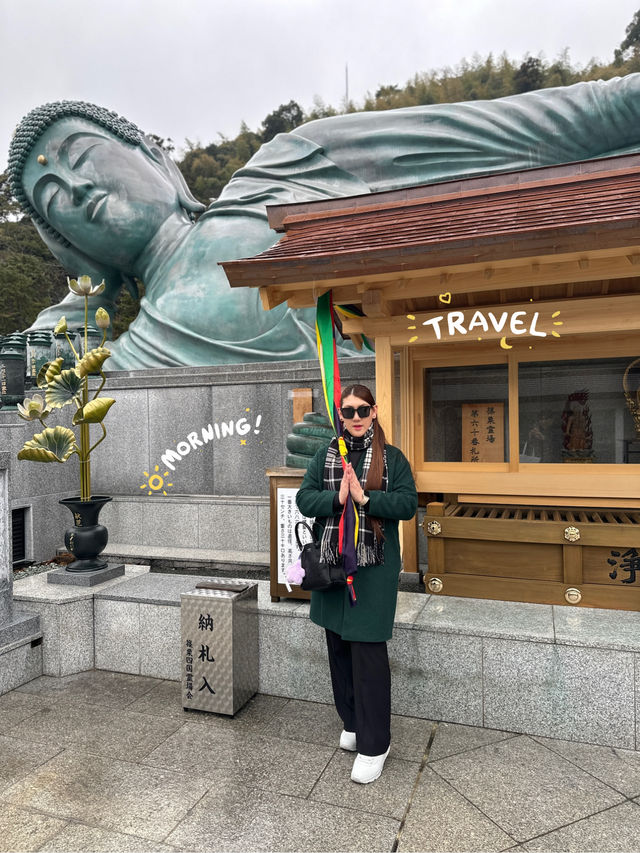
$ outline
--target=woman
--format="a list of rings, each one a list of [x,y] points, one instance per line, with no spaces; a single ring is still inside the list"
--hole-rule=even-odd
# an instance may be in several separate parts
[[[297,495],[297,505],[305,517],[316,517],[323,528],[321,557],[334,563],[338,556],[338,521],[346,500],[354,500],[360,517],[357,550],[358,570],[352,582],[357,601],[352,607],[346,586],[311,592],[311,619],[326,630],[330,670],[336,708],[344,724],[339,745],[344,749],[358,752],[351,774],[352,780],[365,784],[379,778],[389,751],[390,737],[390,674],[386,643],[392,633],[401,563],[397,521],[411,519],[417,510],[417,493],[409,463],[398,449],[385,443],[385,436],[377,418],[377,408],[372,393],[366,386],[357,384],[343,389],[339,411],[350,461],[343,470],[336,438],[316,454],[309,467]]]

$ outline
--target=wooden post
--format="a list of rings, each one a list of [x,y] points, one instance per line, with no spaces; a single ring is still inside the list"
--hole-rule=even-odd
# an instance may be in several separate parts
[[[509,403],[508,407],[509,417],[509,460],[509,472],[519,471],[520,440],[519,435],[519,399],[518,376],[518,364],[516,357],[513,353],[509,353],[508,368],[508,389]]]
[[[568,545],[563,545],[563,579],[564,583],[574,586],[583,584],[582,546],[574,544]]]
[[[394,359],[389,337],[377,337],[375,344],[376,400],[378,407],[378,418],[386,436],[387,442],[393,444],[394,440]]]
[[[411,369],[408,348],[404,347],[401,351],[400,357],[400,448],[411,463],[412,450],[414,438],[413,431],[413,421],[411,417],[411,396],[412,392]],[[401,522],[399,529],[401,551],[404,571],[411,572],[417,572],[419,567],[418,554],[418,539],[417,516],[410,520]]]
[[[270,593],[272,602],[278,602],[282,598],[288,598],[310,600],[310,593],[297,586],[291,587],[291,593],[287,589],[286,584],[280,582],[278,576],[278,489],[299,489],[305,470],[282,467],[267,470],[266,475],[269,479],[270,509]]]
[[[428,576],[438,575],[442,581],[445,573],[445,544],[443,538],[436,536],[428,536]],[[444,512],[445,504],[440,502],[432,502],[427,505],[427,516],[444,517]],[[428,577],[425,575],[425,585],[428,585]]]
[[[305,413],[313,411],[313,397],[311,388],[293,388],[290,393],[293,401],[293,424],[298,423],[302,421]]]

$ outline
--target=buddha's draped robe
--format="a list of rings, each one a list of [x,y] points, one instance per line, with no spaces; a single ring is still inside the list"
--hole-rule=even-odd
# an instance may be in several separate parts
[[[110,368],[129,369],[162,364],[195,365],[316,357],[313,309],[291,311],[284,305],[265,313],[255,288],[232,292],[240,307],[231,309],[222,296],[230,291],[218,261],[256,255],[279,239],[267,226],[266,205],[349,196],[416,185],[640,151],[640,73],[627,77],[532,92],[491,101],[423,106],[379,112],[354,113],[311,122],[266,143],[244,167],[236,172],[217,200],[201,216],[185,251],[145,280],[146,294],[136,320],[114,345]]]

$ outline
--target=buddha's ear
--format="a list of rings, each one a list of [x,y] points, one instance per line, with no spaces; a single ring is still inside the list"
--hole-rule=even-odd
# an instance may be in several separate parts
[[[148,157],[153,160],[176,188],[181,206],[191,215],[203,212],[206,206],[198,201],[191,193],[181,172],[169,154],[149,137],[144,137],[141,143],[141,148]]]

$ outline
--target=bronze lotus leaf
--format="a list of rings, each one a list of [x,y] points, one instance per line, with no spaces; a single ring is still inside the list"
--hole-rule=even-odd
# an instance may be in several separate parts
[[[75,436],[72,430],[59,425],[54,428],[47,428],[41,433],[36,434],[31,440],[27,441],[18,455],[19,460],[35,461],[48,463],[55,462],[63,463],[74,453],[78,452]]]

